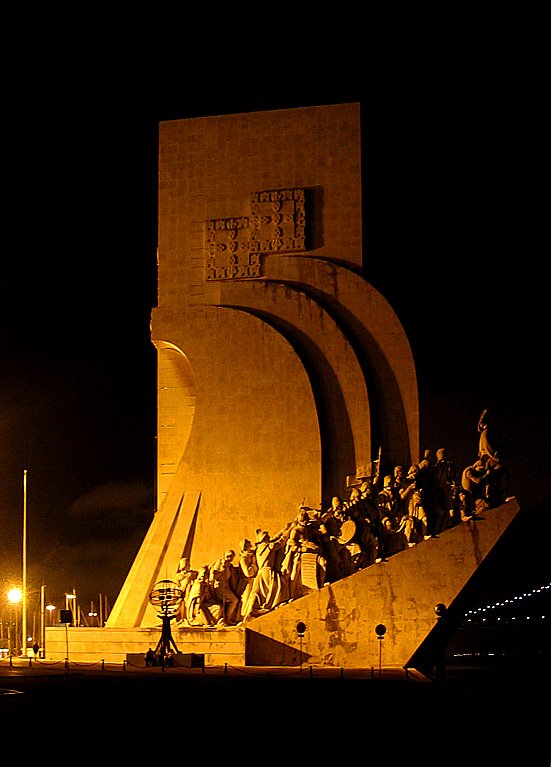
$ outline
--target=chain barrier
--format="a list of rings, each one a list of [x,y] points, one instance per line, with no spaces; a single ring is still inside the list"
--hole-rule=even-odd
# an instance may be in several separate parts
[[[126,671],[127,663],[126,659],[120,662],[106,662],[103,658],[101,661],[85,662],[72,661],[66,658],[58,660],[49,660],[38,658],[29,657],[28,659],[21,656],[14,656],[11,655],[0,658],[0,666],[5,665],[12,667],[27,667],[31,668],[35,667],[50,668],[57,666],[63,666],[67,672],[72,668],[77,669],[95,668],[100,667],[102,671],[107,671],[111,670],[115,671],[119,670]]]
[[[372,680],[376,678],[374,667],[363,669],[352,668],[347,671],[344,667],[315,667],[311,665],[298,668],[282,667],[270,667],[270,670],[260,671],[258,667],[235,666],[226,662],[223,666],[207,666],[203,664],[199,667],[181,666],[168,664],[155,666],[161,671],[169,670],[173,674],[187,674],[218,675],[228,676],[235,675],[266,679],[315,678],[321,679],[326,678],[363,678]],[[57,660],[38,659],[30,657],[27,664],[25,658],[18,656],[8,656],[0,658],[0,665],[19,666],[50,668],[63,665],[66,671],[100,668],[102,672],[114,672],[119,671],[126,672],[128,668],[145,671],[148,667],[134,663],[127,659],[117,662],[108,662],[104,660],[91,662],[80,662],[67,659]],[[413,678],[406,667],[403,671],[405,681]]]

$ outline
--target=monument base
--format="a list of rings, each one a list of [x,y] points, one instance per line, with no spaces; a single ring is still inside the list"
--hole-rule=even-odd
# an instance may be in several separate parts
[[[132,658],[143,657],[149,648],[155,649],[161,636],[161,625],[149,628],[129,628],[125,629],[76,627],[46,627],[46,638],[45,657],[47,661],[64,661],[67,657],[70,662],[81,663],[115,663],[122,664]],[[172,634],[178,650],[179,663],[185,663],[187,658],[202,657],[205,666],[246,665],[245,638],[245,630],[240,628],[208,629],[195,628],[182,630],[172,627]]]
[[[172,627],[172,635],[179,653],[204,656],[204,666],[295,666],[306,664],[322,667],[368,668],[380,665],[416,669],[422,673],[429,672],[463,620],[466,605],[467,585],[519,512],[515,497],[501,506],[487,511],[477,519],[461,523],[439,535],[391,556],[387,561],[377,563],[249,621],[244,626],[221,628],[190,628]],[[55,627],[46,629],[46,658],[78,662],[124,662],[129,654],[142,653],[157,646],[163,627],[113,628]]]

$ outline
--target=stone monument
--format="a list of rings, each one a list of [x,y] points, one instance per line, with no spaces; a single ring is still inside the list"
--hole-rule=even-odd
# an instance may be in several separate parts
[[[49,657],[74,659],[115,661],[141,654],[163,635],[151,596],[156,584],[207,572],[214,562],[231,562],[243,543],[259,542],[254,554],[259,567],[258,551],[296,518],[300,506],[324,510],[371,474],[382,477],[399,463],[408,466],[419,462],[419,409],[416,373],[409,342],[393,309],[371,284],[362,245],[362,183],[360,107],[355,103],[171,121],[159,125],[159,207],[158,300],[152,314],[151,339],[158,352],[156,513],[104,628],[47,629]],[[231,626],[178,621],[175,630],[179,654],[202,657],[204,665],[310,665],[370,668],[382,663],[429,672],[461,620],[467,591],[481,565],[520,510],[513,497],[479,515],[338,578],[317,583],[317,564],[306,592]],[[212,572],[227,572],[220,563]],[[201,593],[201,575],[195,585]]]
[[[158,353],[157,508],[152,525],[111,613],[108,625],[138,626],[152,623],[147,597],[158,578],[174,576],[181,556],[188,557],[195,568],[210,562],[242,538],[253,539],[257,528],[275,532],[293,519],[301,502],[316,508],[328,506],[333,495],[343,495],[352,478],[368,474],[379,454],[388,464],[417,462],[419,436],[417,379],[409,342],[397,317],[385,298],[369,284],[362,245],[362,185],[360,107],[354,103],[161,122],[159,136],[158,304],[152,312],[151,337]]]

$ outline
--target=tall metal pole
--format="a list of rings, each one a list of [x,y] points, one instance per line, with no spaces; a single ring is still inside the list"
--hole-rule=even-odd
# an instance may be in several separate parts
[[[27,637],[27,551],[26,553],[27,545],[27,471],[25,468],[23,476],[23,560],[22,565],[23,569],[22,588],[22,653],[26,657]]]
[[[45,649],[46,642],[45,641],[46,633],[45,606],[46,602],[45,595],[45,591],[46,587],[44,583],[41,586],[40,617],[40,643],[42,650],[42,657],[46,658]]]

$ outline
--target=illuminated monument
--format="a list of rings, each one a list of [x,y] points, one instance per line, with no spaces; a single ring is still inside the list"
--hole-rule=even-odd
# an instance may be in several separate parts
[[[163,573],[174,574],[181,556],[188,554],[195,568],[213,561],[244,537],[254,540],[257,526],[274,533],[295,517],[300,504],[329,506],[332,495],[345,495],[347,478],[376,459],[379,446],[388,465],[418,461],[418,396],[414,363],[407,338],[392,308],[364,277],[362,235],[360,117],[357,103],[175,121],[160,125],[158,287],[158,307],[153,311],[151,335],[158,352],[158,509],[155,522],[112,614],[112,621],[126,625],[148,624],[147,591]]]
[[[362,248],[362,179],[359,105],[355,103],[162,122],[159,133],[159,200],[158,305],[152,312],[151,338],[158,352],[157,512],[103,631],[121,643],[151,644],[146,633],[159,624],[148,598],[156,581],[175,577],[180,559],[187,556],[195,569],[211,563],[246,537],[254,542],[257,527],[274,534],[295,518],[300,504],[328,508],[333,494],[347,498],[347,480],[367,474],[380,452],[383,468],[419,461],[419,405],[415,367],[408,339],[391,306],[367,281],[368,268]],[[365,666],[376,664],[381,641],[374,631],[377,624],[385,624],[385,661],[406,666],[434,629],[436,603],[450,605],[519,509],[514,501],[479,524],[465,525],[334,583],[237,628],[212,631],[181,631],[177,647],[205,653],[208,662],[298,663],[297,621],[308,628],[300,643],[305,659],[322,665]],[[212,644],[234,641],[238,649],[216,653]]]

